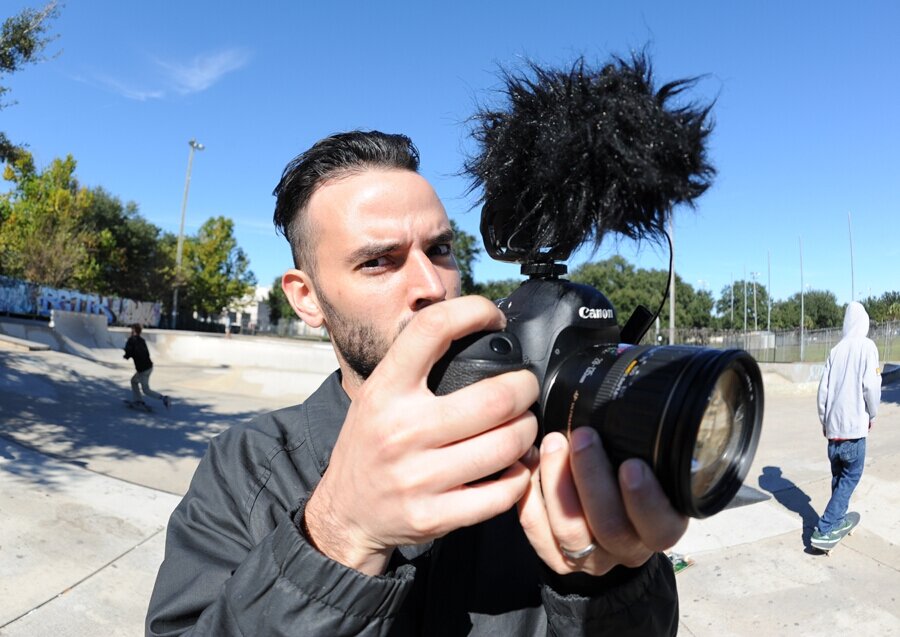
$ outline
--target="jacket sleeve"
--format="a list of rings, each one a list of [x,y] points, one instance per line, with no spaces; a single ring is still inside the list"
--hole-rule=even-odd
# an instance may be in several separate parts
[[[294,523],[302,514],[302,504],[293,512],[275,507],[262,523],[244,514],[259,498],[260,490],[234,484],[249,477],[245,472],[230,479],[241,459],[227,459],[214,441],[197,470],[189,491],[169,519],[164,560],[158,574],[146,619],[146,633],[149,637],[180,635],[248,636],[255,635],[387,635],[412,585],[415,567],[406,564],[381,577],[369,577],[332,561],[311,547]]]
[[[822,376],[818,387],[817,398],[817,410],[820,423],[825,427],[826,411],[828,396],[829,379],[831,367],[831,356],[829,355],[825,363]]]
[[[874,344],[870,342],[871,346],[867,348],[864,373],[862,381],[863,391],[863,396],[867,412],[869,416],[869,421],[874,420],[877,414],[881,396],[881,378],[878,365],[878,353],[877,348]]]
[[[673,636],[677,634],[679,605],[674,571],[667,556],[658,552],[640,568],[632,569],[620,567],[601,577],[592,577],[580,575],[555,576],[547,570],[542,595],[548,621],[548,636],[639,637]]]
[[[124,350],[124,359],[128,359],[134,356],[134,338],[129,338],[126,343]]]

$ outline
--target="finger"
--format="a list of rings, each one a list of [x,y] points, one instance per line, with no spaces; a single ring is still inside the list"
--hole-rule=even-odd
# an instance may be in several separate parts
[[[452,340],[482,330],[497,330],[505,327],[505,316],[491,301],[479,296],[466,296],[434,304],[418,312],[399,335],[371,377],[394,388],[409,388],[423,385],[433,365],[446,351]]]
[[[528,489],[531,472],[520,462],[515,462],[496,479],[462,486],[452,491],[443,494],[434,500],[436,507],[432,514],[445,519],[446,532],[455,529],[476,524],[492,518],[512,509]]]
[[[648,466],[643,461],[636,459],[628,459],[619,467],[619,479],[625,507],[632,524],[640,537],[642,544],[654,551],[662,551],[668,549],[678,541],[687,529],[689,519],[675,510]]]
[[[550,526],[557,545],[572,551],[580,550],[593,542],[591,530],[586,519],[569,463],[569,445],[565,436],[558,432],[551,432],[544,437],[541,448],[541,485]]]
[[[422,439],[433,446],[441,445],[475,436],[525,413],[538,398],[539,386],[536,376],[529,371],[520,370],[481,380],[447,395],[436,398],[434,415]],[[528,444],[535,442],[533,435]]]
[[[527,455],[521,461],[531,472],[528,488],[523,496],[517,503],[520,523],[529,541],[540,558],[552,568],[555,562],[560,560],[559,550],[551,530],[542,493],[540,466],[540,452],[533,446]]]
[[[572,432],[571,438],[572,448],[571,460],[573,476],[590,530],[597,544],[602,547],[620,563],[630,566],[641,565],[651,554],[633,527],[623,503],[615,472],[603,448],[596,431],[589,427],[582,427]]]
[[[505,423],[473,437],[429,451],[421,457],[420,475],[429,475],[435,490],[444,491],[491,476],[509,467],[521,458],[533,444],[537,433],[537,420],[532,412],[528,411]]]

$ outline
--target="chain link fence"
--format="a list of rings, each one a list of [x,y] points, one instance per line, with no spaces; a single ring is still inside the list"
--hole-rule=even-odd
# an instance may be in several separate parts
[[[747,350],[758,362],[824,362],[830,350],[842,338],[842,329],[836,328],[815,330],[755,331],[725,331],[692,328],[675,330],[676,343],[718,348],[738,348]],[[871,324],[868,336],[878,347],[880,361],[891,362],[900,360],[900,320]],[[668,330],[661,330],[657,333],[650,331],[643,342],[668,342]]]

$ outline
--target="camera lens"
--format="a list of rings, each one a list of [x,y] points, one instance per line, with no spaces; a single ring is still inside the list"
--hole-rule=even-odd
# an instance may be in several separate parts
[[[718,350],[685,346],[659,346],[597,345],[575,353],[560,364],[549,383],[541,419],[545,430],[569,431],[583,425],[597,428],[609,457],[616,465],[631,457],[642,458],[650,465],[676,509],[688,515],[700,518],[715,514],[728,504],[740,487],[748,471],[758,443],[763,413],[762,379],[756,362],[744,350]]]
[[[740,442],[744,424],[743,417],[745,411],[740,392],[740,379],[733,369],[727,369],[717,380],[705,412],[700,423],[692,457],[691,474],[691,488],[694,499],[705,497],[721,479],[728,469],[730,460],[740,451],[736,447]]]

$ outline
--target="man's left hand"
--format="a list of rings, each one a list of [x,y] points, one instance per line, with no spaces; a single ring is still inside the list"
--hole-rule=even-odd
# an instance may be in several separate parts
[[[583,572],[594,575],[603,575],[616,566],[637,567],[643,564],[655,553],[673,546],[687,529],[688,519],[674,509],[648,466],[639,459],[628,459],[618,469],[618,479],[594,429],[584,426],[572,432],[571,440],[557,431],[544,436],[539,455],[536,449],[523,459],[532,471],[531,486],[518,505],[521,524],[538,555],[551,569],[560,574]],[[582,558],[566,556],[564,549],[574,556],[591,545],[597,547]]]

